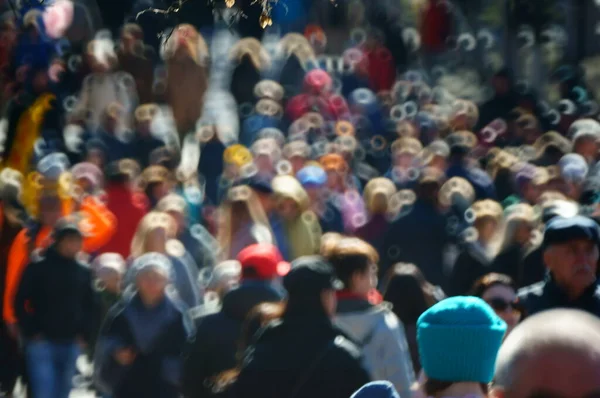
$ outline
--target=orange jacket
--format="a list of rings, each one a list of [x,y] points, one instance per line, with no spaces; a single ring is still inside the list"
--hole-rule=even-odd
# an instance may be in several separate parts
[[[84,234],[83,251],[89,253],[97,251],[109,241],[117,229],[117,221],[113,214],[108,211],[104,205],[91,196],[84,199],[79,212],[84,216],[78,225]],[[3,304],[3,315],[5,323],[17,323],[14,308],[14,301],[20,282],[22,274],[29,261],[29,244],[26,227],[15,238],[8,255],[5,290]],[[44,226],[40,230],[36,237],[35,248],[47,248],[51,243],[51,228]]]

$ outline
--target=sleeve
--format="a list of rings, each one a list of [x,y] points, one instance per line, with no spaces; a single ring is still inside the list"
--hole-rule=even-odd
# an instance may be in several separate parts
[[[86,270],[86,274],[84,284],[85,284],[84,303],[84,307],[86,308],[85,319],[83,327],[83,338],[88,343],[94,340],[94,334],[98,331],[101,321],[100,317],[101,309],[100,298],[96,291],[94,290],[92,277],[90,272]]]
[[[124,321],[120,314],[122,303],[119,303],[110,310],[101,328],[99,337],[94,352],[94,380],[96,385],[100,392],[107,394],[112,395],[114,389],[125,374],[127,367],[122,366],[115,361],[113,357],[115,351],[129,345],[124,333],[123,332]]]
[[[415,377],[407,341],[403,325],[393,313],[387,313],[383,319],[384,326],[378,334],[374,338],[374,344],[377,348],[378,352],[378,363],[373,375],[375,379],[389,380],[395,387],[400,394],[400,396],[409,398],[411,395],[411,387],[415,381]]]
[[[30,307],[33,296],[36,290],[35,285],[35,266],[29,264],[25,269],[19,283],[18,288],[14,302],[14,309],[16,318],[25,336],[31,336],[39,332],[39,328],[36,324],[36,319]]]
[[[5,289],[3,301],[3,317],[5,322],[11,324],[17,322],[14,309],[14,301],[22,274],[27,262],[27,252],[26,248],[27,236],[27,230],[23,229],[16,237],[9,251],[8,258],[5,285]]]

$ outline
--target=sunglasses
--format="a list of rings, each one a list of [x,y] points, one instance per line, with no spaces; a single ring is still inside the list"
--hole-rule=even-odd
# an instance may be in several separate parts
[[[507,301],[501,298],[493,298],[486,301],[496,312],[505,312],[510,308],[514,312],[522,314],[523,312],[523,308],[521,304],[516,300],[512,302]]]

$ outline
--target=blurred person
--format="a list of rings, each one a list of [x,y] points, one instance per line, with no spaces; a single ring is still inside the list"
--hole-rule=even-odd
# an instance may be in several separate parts
[[[0,254],[0,295],[0,301],[4,301],[5,286],[7,271],[9,249],[15,238],[22,228],[26,214],[22,206],[17,197],[19,192],[15,191],[9,193],[8,186],[11,184],[6,183],[0,190]],[[0,363],[0,396],[4,393],[9,397],[16,384],[20,367],[18,342],[9,335],[9,331],[5,322],[0,322]],[[0,314],[4,310],[0,309]]]
[[[207,292],[214,292],[221,302],[227,293],[238,285],[241,279],[241,264],[236,260],[227,260],[216,265],[213,269],[211,273],[210,279],[207,284]]]
[[[310,156],[311,149],[309,145],[305,141],[301,140],[295,140],[288,143],[284,146],[283,153],[286,159],[291,163],[294,174],[298,174],[306,165],[307,160]]]
[[[331,153],[320,157],[319,162],[327,174],[327,185],[329,192],[334,203],[342,213],[344,225],[344,231],[348,233],[353,233],[358,226],[355,222],[355,214],[364,214],[365,208],[362,198],[357,189],[357,183],[353,181],[349,166],[343,156],[337,153]]]
[[[139,173],[139,166],[134,160],[126,159],[110,164],[107,169],[107,182],[105,190],[106,204],[107,208],[113,213],[118,221],[118,227],[110,241],[102,248],[102,252],[114,252],[119,254],[124,258],[130,257],[131,243],[138,225],[149,209],[147,198],[140,192],[134,190],[133,181]]]
[[[103,188],[104,182],[104,176],[102,170],[94,164],[85,162],[76,164],[72,167],[71,172],[76,183],[77,191],[80,196],[85,196],[89,195],[97,197]]]
[[[169,194],[160,200],[156,206],[157,210],[169,214],[176,221],[176,238],[182,243],[186,250],[191,256],[199,269],[214,267],[218,250],[218,245],[216,241],[205,228],[198,224],[189,227],[189,208],[184,198],[176,194]],[[192,227],[202,232],[202,236],[197,236],[192,233]]]
[[[461,177],[467,180],[472,185],[475,190],[476,198],[480,200],[485,199],[494,199],[496,196],[494,186],[489,175],[479,168],[474,166],[470,158],[472,151],[477,144],[477,137],[469,131],[459,131],[453,133],[446,137],[446,141],[450,147],[450,154],[448,167],[446,171],[446,175],[448,179],[455,177]]]
[[[420,156],[423,160],[423,163],[430,167],[436,168],[442,172],[445,173],[448,166],[448,159],[450,155],[450,149],[448,145],[445,141],[441,140],[434,140],[426,147],[424,149]]]
[[[404,326],[407,341],[415,373],[418,374],[421,370],[421,366],[418,349],[417,338],[417,329],[416,327],[418,318],[429,308],[445,298],[444,292],[438,287],[434,286],[427,281],[419,269],[414,264],[408,264],[398,263],[391,268],[387,273],[382,285],[383,299],[392,305],[392,310]]]
[[[572,137],[573,147],[573,153],[581,155],[586,161],[588,165],[592,165],[596,163],[600,149],[600,127],[596,121],[592,120],[592,124],[591,128],[583,127],[579,130],[575,130]],[[573,129],[573,125],[571,125],[570,130]]]
[[[425,381],[421,387],[426,396],[435,398],[450,397],[487,397],[488,385],[494,374],[494,364],[506,331],[506,325],[482,299],[474,297],[452,297],[442,301],[427,310],[418,320],[418,340],[421,362],[423,366]]]
[[[503,68],[492,76],[491,83],[494,92],[494,96],[480,107],[480,117],[478,123],[478,130],[486,126],[495,119],[499,118],[507,120],[511,111],[517,106],[517,95],[514,89],[513,74],[509,68]]]
[[[575,308],[600,316],[600,288],[597,278],[597,272],[599,255],[600,229],[593,220],[583,216],[575,216],[567,218],[558,216],[553,218],[546,224],[542,246],[543,254],[543,260],[549,272],[544,281],[524,288],[519,291],[519,298],[523,305],[528,316],[554,308]]]
[[[525,256],[536,244],[536,237],[535,233],[538,224],[536,215],[533,208],[527,204],[522,203],[508,207],[505,211],[506,216],[503,235],[500,245],[499,252],[493,261],[491,267],[494,272],[510,276],[517,286],[521,287],[521,281],[523,278],[523,263]]]
[[[180,396],[182,373],[182,358],[185,345],[192,335],[193,329],[183,304],[167,289],[172,274],[171,261],[161,253],[149,252],[136,259],[132,265],[131,271],[134,282],[135,290],[124,298],[111,309],[103,324],[96,349],[95,361],[95,378],[100,391],[115,398],[136,396],[164,398]]]
[[[539,205],[541,209],[541,225],[545,225],[553,218],[558,216],[567,217],[571,217],[579,213],[579,207],[577,203],[567,200],[565,196],[557,192],[548,191],[541,195]],[[523,261],[523,272],[521,276],[521,286],[528,286],[544,280],[547,272],[543,257],[544,249],[540,241],[536,246],[531,248],[525,255]]]
[[[272,179],[260,178],[262,177],[254,176],[241,182],[253,190],[261,204],[264,211],[267,216],[271,230],[277,246],[284,259],[289,260],[290,256],[290,249],[285,230],[284,220],[281,217],[277,212],[275,196],[271,185]]]
[[[172,284],[175,288],[182,302],[189,308],[194,308],[202,302],[202,295],[198,281],[199,270],[193,259],[181,242],[176,239],[176,222],[169,214],[154,211],[145,215],[139,223],[135,234],[131,242],[131,260],[135,261],[135,259],[151,252],[161,253],[169,258],[173,274]],[[126,285],[133,283],[131,268],[126,278]]]
[[[526,203],[533,206],[533,205],[537,204],[546,182],[545,174],[543,170],[531,164],[527,163],[520,167],[513,177],[515,177],[516,193],[504,200],[507,201],[512,198],[516,201]]]
[[[324,169],[318,165],[308,165],[302,168],[296,173],[296,177],[307,193],[310,199],[310,204],[312,210],[318,218],[323,233],[334,232],[342,233],[344,229],[343,217],[341,211],[332,201],[328,195],[326,186],[327,182],[327,174]]]
[[[56,225],[53,232],[54,243],[28,265],[23,274],[15,300],[15,312],[25,345],[29,381],[34,397],[67,398],[72,388],[72,381],[76,371],[76,361],[82,351],[93,339],[96,329],[99,325],[99,301],[92,284],[92,275],[88,267],[76,258],[83,247],[82,233],[72,219],[61,219]]]
[[[281,158],[282,154],[277,142],[274,138],[260,138],[254,142],[250,148],[253,155],[253,160],[257,170],[257,175],[264,178],[273,178],[277,173],[276,167]]]
[[[499,203],[491,200],[476,201],[471,208],[471,212],[473,227],[465,232],[465,242],[455,262],[450,275],[448,294],[453,295],[462,295],[467,294],[477,279],[490,272],[493,260],[497,254],[498,246],[498,240],[501,234],[503,226],[503,211]]]
[[[219,213],[217,239],[221,249],[220,258],[221,261],[234,259],[241,250],[250,245],[257,243],[274,243],[274,239],[267,216],[256,194],[246,185],[239,185],[229,189],[226,200],[222,204]]]
[[[414,180],[413,175],[418,176],[417,168],[417,156],[423,151],[423,147],[421,143],[417,138],[411,137],[401,137],[393,142],[390,147],[392,152],[392,162],[390,170],[384,176],[392,180],[393,180],[399,189],[409,189],[413,188]]]
[[[392,209],[390,203],[396,191],[396,186],[391,180],[384,178],[374,178],[366,184],[363,194],[363,198],[367,209],[367,213],[364,220],[365,224],[358,228],[355,235],[366,241],[378,249],[382,247],[389,225],[389,221]]]
[[[600,371],[600,322],[598,318],[587,313],[570,309],[555,309],[532,316],[519,325],[506,339],[499,352],[489,398],[524,398],[537,396],[570,397],[592,397],[597,395],[600,390],[600,380],[597,376]]]
[[[104,253],[94,259],[92,266],[93,274],[95,278],[95,286],[99,294],[101,305],[101,319],[103,319],[113,305],[117,303],[122,294],[123,282],[126,270],[126,263],[123,257],[117,253]]]
[[[415,376],[403,325],[386,304],[374,304],[370,297],[377,284],[377,265],[379,258],[374,248],[367,243],[357,238],[342,238],[328,254],[327,258],[332,265],[337,276],[344,285],[344,290],[338,292],[337,312],[333,322],[350,337],[363,351],[365,366],[374,380],[390,380],[397,390],[406,397],[411,395],[411,387],[415,380]]]
[[[122,119],[124,110],[123,106],[118,103],[111,103],[104,111],[101,119],[102,121],[98,132],[90,132],[86,138],[95,137],[101,141],[107,150],[106,154],[108,163],[131,157],[132,153],[132,146],[119,137]]]
[[[151,208],[154,209],[160,200],[168,195],[172,191],[174,183],[171,171],[162,165],[152,165],[145,169],[144,170],[141,176],[141,185]]]
[[[517,326],[523,314],[523,309],[518,300],[516,292],[516,286],[514,282],[509,276],[496,273],[489,273],[476,281],[470,293],[474,296],[481,298],[486,302],[507,325],[506,336]]]
[[[295,259],[302,256],[318,254],[322,232],[317,217],[310,209],[310,199],[308,195],[296,178],[286,175],[279,175],[273,179],[272,184],[276,202],[276,210],[283,221],[284,229],[289,247],[290,251],[290,259]]]
[[[149,154],[155,150],[165,145],[164,141],[154,136],[152,130],[152,120],[161,112],[157,104],[143,104],[138,107],[135,112],[135,135],[130,144],[131,151],[129,155],[138,162],[143,169],[149,166],[150,164]]]
[[[346,398],[363,385],[370,381],[368,373],[361,365],[359,349],[342,334],[332,323],[336,308],[336,290],[341,287],[340,282],[336,280],[333,268],[319,257],[311,256],[298,259],[292,263],[291,271],[284,278],[284,286],[288,293],[288,301],[280,321],[272,323],[261,332],[247,351],[244,362],[234,388],[238,398],[261,396],[265,398],[276,397]]]
[[[583,189],[583,185],[589,170],[588,164],[583,156],[574,153],[570,153],[561,158],[558,164],[560,172],[560,175],[564,183],[565,193],[571,200],[579,201]]]
[[[391,223],[383,245],[381,249],[382,261],[380,265],[383,274],[394,264],[400,262],[413,263],[422,271],[428,281],[439,286],[446,278],[443,271],[444,250],[450,239],[447,229],[446,217],[439,208],[439,191],[443,181],[443,175],[439,172],[432,169],[425,169],[419,180],[418,184],[415,190],[416,198],[415,203],[405,205],[400,216]]]
[[[285,296],[284,292],[277,284],[279,279],[289,271],[289,263],[285,262],[275,246],[263,243],[251,245],[242,250],[237,256],[237,260],[241,267],[240,284],[224,293],[221,308],[216,312],[197,316],[193,319],[196,326],[196,339],[188,348],[184,369],[184,380],[183,389],[185,396],[190,398],[211,396],[211,392],[215,385],[217,375],[236,366],[236,343],[240,338],[244,321],[252,309],[259,304],[266,302],[281,302]]]
[[[570,141],[556,131],[548,131],[538,138],[533,145],[537,152],[536,158],[531,162],[537,166],[546,167],[558,164],[561,158],[572,151],[572,145]]]

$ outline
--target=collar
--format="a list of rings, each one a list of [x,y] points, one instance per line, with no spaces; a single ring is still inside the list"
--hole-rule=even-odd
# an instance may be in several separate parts
[[[550,273],[548,273],[544,289],[557,303],[577,307],[585,306],[593,300],[597,294],[597,292],[600,288],[598,279],[593,283],[577,298],[572,301],[567,294],[556,282]]]

